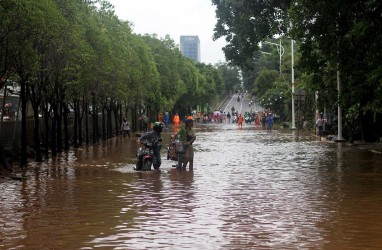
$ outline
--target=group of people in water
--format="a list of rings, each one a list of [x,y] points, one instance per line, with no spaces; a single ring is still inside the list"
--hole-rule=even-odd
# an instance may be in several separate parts
[[[214,112],[204,112],[202,122],[205,123],[220,123],[225,124],[236,123],[240,128],[245,124],[250,124],[254,123],[255,126],[262,126],[262,128],[271,131],[275,118],[273,114],[270,112],[263,111],[259,112],[246,112],[243,114],[240,112],[236,111],[234,107],[232,107],[232,112],[223,112],[218,109]]]
[[[226,113],[219,110],[212,112],[205,112],[202,116],[201,112],[194,112],[181,119],[178,113],[175,113],[172,120],[176,132],[179,127],[181,122],[184,122],[187,136],[186,144],[188,145],[184,158],[183,165],[184,170],[188,164],[190,171],[193,167],[193,160],[194,156],[192,144],[196,139],[195,131],[193,129],[194,122],[199,123],[201,122],[206,123],[237,123],[240,128],[242,128],[244,123],[250,123],[254,122],[255,126],[261,124],[263,129],[272,130],[274,116],[270,113],[260,112],[258,113],[252,112],[245,112],[244,116],[232,107],[232,116],[230,112]],[[148,119],[146,115],[142,114],[139,118],[139,120],[142,124],[141,131],[146,132],[143,136],[137,140],[139,144],[143,137],[145,139],[151,137],[147,135],[155,134],[157,138],[161,133],[163,128],[169,128],[170,116],[168,112],[165,112],[163,116],[162,112],[158,114],[158,121],[152,124],[152,131],[148,132]],[[125,116],[121,125],[121,130],[123,137],[131,137],[130,131],[131,129],[131,124]],[[159,166],[155,166],[156,169],[159,169],[161,162],[159,151],[155,154],[159,159],[156,161]]]

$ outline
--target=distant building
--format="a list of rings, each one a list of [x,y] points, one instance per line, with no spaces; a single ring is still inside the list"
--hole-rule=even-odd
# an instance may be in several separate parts
[[[200,41],[198,36],[180,36],[180,49],[183,55],[192,59],[197,62],[200,62]]]

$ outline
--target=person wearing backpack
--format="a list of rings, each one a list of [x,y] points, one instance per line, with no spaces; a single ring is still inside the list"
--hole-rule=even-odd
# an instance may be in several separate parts
[[[320,141],[321,141],[321,139],[323,135],[323,127],[326,121],[327,120],[323,118],[323,113],[321,112],[319,117],[316,121],[316,123],[317,135]]]

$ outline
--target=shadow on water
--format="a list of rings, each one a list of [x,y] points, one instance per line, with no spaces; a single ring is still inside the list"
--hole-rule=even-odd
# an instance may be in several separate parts
[[[382,244],[382,196],[382,156],[369,150],[342,144],[319,142],[309,134],[296,136],[294,132],[274,130],[270,133],[248,125],[241,129],[231,124],[196,124],[195,158],[194,171],[178,171],[171,166],[174,162],[166,159],[166,151],[162,151],[163,164],[160,171],[140,172],[133,171],[137,145],[134,139],[117,137],[106,142],[64,153],[44,163],[36,164],[29,168],[26,179],[22,181],[11,181],[0,184],[0,226],[0,248],[11,249],[222,249],[379,249]],[[171,131],[164,133],[164,145],[168,144]]]

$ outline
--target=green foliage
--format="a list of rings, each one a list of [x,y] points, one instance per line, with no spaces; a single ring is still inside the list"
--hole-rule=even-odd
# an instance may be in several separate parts
[[[216,13],[218,18],[215,28],[215,38],[225,37],[229,44],[223,49],[227,59],[242,69],[246,85],[256,81],[256,73],[261,71],[263,66],[269,69],[275,69],[277,54],[275,48],[263,47],[270,54],[265,57],[260,54],[258,44],[277,35],[288,35],[287,39],[292,38],[297,41],[296,48],[295,76],[295,82],[307,90],[308,99],[312,99],[316,90],[319,94],[319,100],[318,107],[328,106],[335,114],[338,102],[345,113],[349,108],[350,113],[359,112],[355,119],[359,121],[368,118],[369,113],[373,114],[375,124],[381,124],[376,119],[381,116],[382,76],[381,64],[382,54],[381,46],[382,36],[382,18],[380,14],[382,10],[382,3],[376,0],[364,1],[313,1],[307,0],[285,1],[254,1],[250,0],[236,1],[228,1],[212,0],[213,4],[217,7]],[[284,74],[291,74],[291,56],[282,57],[282,75],[284,82],[289,82]],[[382,131],[372,131],[364,126],[361,134],[371,134],[377,138],[382,135]],[[337,71],[343,86],[339,101],[337,99]],[[355,102],[360,104],[359,109],[352,110]],[[253,65],[254,58],[260,65]],[[270,63],[266,66],[264,59]],[[286,50],[284,55],[291,54]],[[290,47],[283,44],[284,49]]]
[[[160,103],[169,103],[169,106],[174,105],[179,98],[187,91],[185,79],[182,76],[182,71],[185,64],[184,59],[180,52],[176,47],[174,43],[168,36],[163,39],[159,39],[154,35],[146,35],[141,38],[150,48],[150,53],[152,53],[153,59],[159,74],[160,88],[161,98]],[[159,112],[160,107],[158,107]]]
[[[187,142],[187,132],[184,125],[183,125],[181,126],[180,126],[178,131],[177,133],[177,137],[179,140],[179,141],[183,142]]]
[[[219,64],[218,66],[218,70],[224,83],[224,87],[225,93],[231,93],[235,92],[238,88],[239,84],[241,83],[240,74],[240,69],[236,66],[232,66],[225,64]]]
[[[271,88],[279,77],[280,76],[278,71],[272,70],[267,70],[265,69],[259,72],[259,76],[257,77],[253,87],[253,94],[260,97],[264,95],[267,90]]]
[[[269,109],[274,113],[280,116],[281,120],[285,120],[289,113],[288,106],[291,100],[291,91],[288,86],[283,83],[279,83],[275,82],[272,87],[268,89],[260,96],[259,96],[258,100],[262,107],[266,108],[264,109]]]
[[[321,92],[328,91],[334,97],[336,90],[336,71],[339,70],[341,81],[343,85],[340,103],[346,114],[351,114],[352,120],[360,123],[368,112],[376,114],[381,112],[381,68],[380,62],[382,55],[380,48],[382,37],[379,31],[382,27],[381,6],[380,1],[373,1],[333,2],[325,1],[318,5],[308,1],[300,1],[291,8],[291,16],[294,21],[293,34],[304,41],[301,46],[302,58],[301,68],[309,72],[313,72],[322,76],[322,81],[316,83],[317,89]],[[374,133],[364,126],[363,130],[364,134]],[[359,103],[360,107],[354,110],[354,103]],[[314,13],[314,23],[310,15]],[[349,127],[348,131],[354,130]]]
[[[94,109],[109,109],[113,106],[123,104],[127,107],[143,107],[152,106],[155,113],[161,110],[171,111],[175,106],[185,108],[194,107],[218,93],[223,93],[225,86],[221,73],[210,65],[198,64],[181,55],[178,47],[170,37],[158,38],[154,35],[141,36],[132,33],[131,23],[119,20],[114,13],[114,7],[105,0],[85,1],[70,0],[64,1],[55,0],[51,1],[10,0],[0,2],[2,14],[0,29],[0,78],[6,78],[11,75],[16,75],[27,83],[35,110],[42,109],[47,112],[51,104],[67,106],[73,106],[80,101],[82,110],[91,103]]]
[[[349,135],[352,141],[355,139],[359,139],[355,137],[361,132],[361,123],[359,117],[361,113],[360,110],[360,105],[358,102],[357,104],[353,104],[350,108],[346,110],[345,117],[345,124],[346,124],[349,131]]]
[[[286,19],[290,1],[254,1],[250,0],[238,1],[228,1],[212,0],[213,5],[218,9],[216,10],[217,22],[214,31],[214,38],[217,39],[224,36],[228,44],[224,49],[225,55],[228,60],[244,69],[247,67],[254,55],[259,48],[258,44],[265,39],[271,37],[275,34],[280,34],[286,31],[287,26],[282,22]]]

